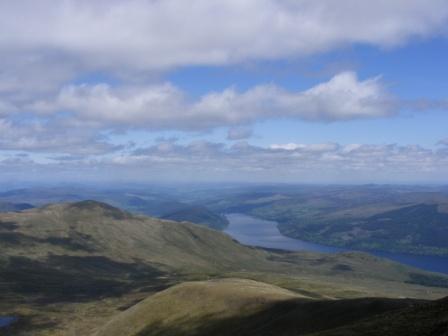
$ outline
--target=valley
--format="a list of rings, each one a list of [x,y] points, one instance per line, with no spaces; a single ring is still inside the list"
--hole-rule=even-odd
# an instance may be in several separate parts
[[[291,251],[307,251],[325,253],[335,253],[353,251],[358,251],[347,248],[334,247],[305,241],[288,237],[281,234],[278,228],[278,223],[273,221],[264,220],[254,217],[242,214],[228,214],[227,217],[229,224],[224,231],[242,244],[264,248],[277,249]],[[440,256],[409,254],[379,251],[369,251],[370,254],[398,262],[432,272],[448,273],[448,256]]]
[[[364,253],[350,252],[331,254],[311,252],[291,252],[262,249],[241,245],[224,233],[201,226],[135,215],[98,201],[82,201],[71,203],[53,204],[30,210],[0,214],[1,257],[0,262],[0,284],[1,288],[0,315],[17,317],[17,321],[3,331],[8,335],[94,335],[123,311],[130,309],[139,302],[175,285],[199,281],[199,287],[208,286],[202,281],[222,281],[218,279],[237,279],[253,288],[251,280],[257,283],[254,295],[262,296],[248,301],[271,303],[263,288],[277,288],[273,292],[286,293],[300,299],[321,301],[324,306],[335,301],[369,297],[397,299],[432,300],[448,296],[448,277],[441,274],[426,272]],[[256,305],[246,311],[249,316],[268,308]],[[207,305],[220,300],[211,297],[202,303]],[[223,280],[227,291],[238,286],[230,286]]]

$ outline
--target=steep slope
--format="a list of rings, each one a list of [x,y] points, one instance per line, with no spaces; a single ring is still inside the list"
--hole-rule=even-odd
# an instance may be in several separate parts
[[[120,314],[98,332],[98,336],[127,336],[136,335],[167,334],[162,330],[175,330],[180,335],[192,334],[206,322],[238,316],[242,317],[255,312],[275,302],[294,299],[300,296],[284,289],[274,286],[250,280],[232,279],[198,282],[188,282],[170,288],[155,295]]]
[[[441,212],[441,204],[417,204],[387,211],[379,211],[380,207],[374,215],[369,216],[367,211],[363,214],[359,208],[357,216],[349,216],[350,210],[346,210],[335,213],[320,215],[314,215],[308,218],[299,218],[283,221],[279,227],[283,234],[294,237],[300,237],[333,245],[368,250],[383,250],[419,254],[448,255],[448,212]]]
[[[182,222],[184,221],[207,226],[214,229],[222,230],[228,225],[228,221],[225,217],[211,211],[205,207],[199,206],[191,206],[189,207],[185,207],[176,211],[164,214],[161,218],[171,220]]]
[[[224,279],[215,281],[184,283],[161,292],[143,301],[124,312],[119,314],[97,332],[95,336],[169,336],[173,335],[196,336],[212,335],[217,336],[236,335],[240,336],[259,335],[299,336],[321,331],[330,330],[355,323],[365,318],[386,312],[390,314],[399,309],[410,307],[418,302],[407,300],[367,299],[328,301],[315,301],[274,286],[252,281],[237,279]],[[356,335],[362,335],[367,329],[361,328]]]

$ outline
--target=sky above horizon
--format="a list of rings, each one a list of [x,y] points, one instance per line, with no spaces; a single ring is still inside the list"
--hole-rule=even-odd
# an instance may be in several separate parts
[[[127,1],[109,0],[18,0],[0,1],[0,181],[79,182],[99,181],[134,182],[223,182],[228,181],[334,183],[448,183],[448,0],[379,0],[374,2],[355,0],[131,0]]]

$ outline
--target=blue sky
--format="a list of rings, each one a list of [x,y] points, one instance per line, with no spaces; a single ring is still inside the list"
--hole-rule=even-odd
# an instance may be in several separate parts
[[[4,180],[81,181],[111,180],[152,182],[157,181],[217,181],[344,183],[447,183],[448,169],[448,4],[445,0],[338,1],[284,0],[209,1],[197,0],[190,7],[182,0],[152,1],[147,0],[117,1],[67,1],[56,4],[52,1],[21,1],[0,3],[0,51],[3,56],[0,65],[0,172]]]

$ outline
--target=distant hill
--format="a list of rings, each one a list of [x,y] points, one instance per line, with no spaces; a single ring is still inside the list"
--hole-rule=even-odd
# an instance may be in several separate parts
[[[225,279],[215,281],[184,283],[161,292],[147,299],[119,314],[98,331],[97,336],[167,336],[171,335],[198,336],[225,336],[229,335],[248,336],[255,335],[260,336],[341,335],[375,335],[380,336],[419,335],[444,335],[443,330],[447,331],[448,300],[431,303],[423,303],[418,301],[393,299],[358,299],[331,301],[313,300],[275,286],[253,281],[237,279]]]
[[[165,218],[177,221],[187,221],[221,230],[227,226],[226,219],[222,214],[241,213],[264,219],[276,221],[282,234],[294,238],[329,245],[369,251],[373,250],[432,255],[448,255],[448,192],[446,186],[356,185],[352,186],[336,185],[323,186],[315,185],[237,185],[228,187],[217,186],[180,188],[153,186],[133,188],[119,187],[102,188],[88,187],[67,187],[27,188],[0,192],[0,203],[25,203],[41,206],[51,203],[74,202],[86,199],[94,199],[126,210],[132,213]]]
[[[328,245],[365,250],[375,250],[432,255],[448,255],[448,194],[443,187],[435,188],[411,186],[391,186],[367,185],[365,186],[310,186],[260,187],[252,191],[236,189],[232,192],[220,193],[211,196],[205,203],[213,211],[226,213],[231,212],[248,214],[259,218],[276,221],[282,234],[294,238]]]
[[[364,250],[381,250],[419,254],[438,255],[448,255],[448,212],[442,212],[437,204],[416,204],[414,205],[404,206],[385,211],[379,209],[372,215],[347,215],[350,211],[320,215],[301,220],[283,220],[279,227],[281,232],[287,236],[305,239],[332,245]]]
[[[113,188],[109,189],[83,188],[73,188],[55,187],[53,188],[29,188],[12,190],[4,192],[0,192],[0,212],[13,211],[17,211],[11,206],[17,203],[27,202],[41,206],[54,203],[73,202],[81,201],[85,199],[94,199],[124,209],[133,213],[174,220],[175,221],[186,221],[202,225],[221,230],[227,226],[227,222],[226,218],[212,211],[205,206],[196,204],[191,204],[183,200],[179,200],[175,192],[171,192],[154,190],[140,190]],[[2,204],[5,204],[5,210],[2,210]]]
[[[207,208],[202,206],[192,206],[188,207],[185,207],[179,210],[164,215],[160,218],[176,221],[182,222],[184,221],[207,226],[211,228],[219,230],[223,230],[228,225],[228,221],[225,216],[220,215],[215,213],[211,211]]]
[[[0,202],[0,212],[14,212],[26,210],[34,208],[34,206],[28,203],[18,203],[4,202]]]
[[[49,330],[71,330],[78,335],[89,335],[113,315],[132,306],[137,302],[167,287],[189,280],[202,280],[232,277],[255,280],[282,287],[302,297],[325,300],[367,297],[389,297],[438,298],[448,295],[448,277],[425,272],[363,253],[347,253],[330,255],[315,253],[291,253],[264,250],[243,246],[224,233],[194,224],[169,221],[133,214],[98,201],[82,201],[73,203],[55,204],[16,213],[0,213],[0,315],[20,317],[12,335],[52,335]]]

